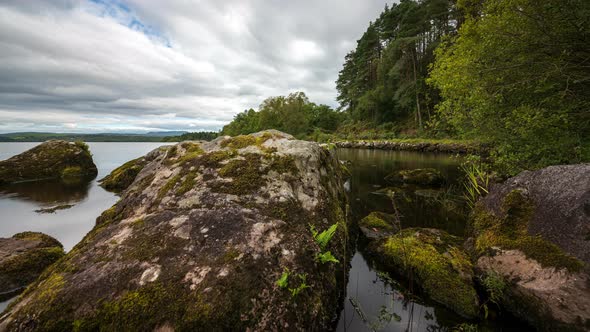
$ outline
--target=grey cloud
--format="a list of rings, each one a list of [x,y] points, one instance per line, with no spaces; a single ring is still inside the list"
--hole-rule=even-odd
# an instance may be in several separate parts
[[[183,1],[128,0],[122,2],[129,11],[121,9],[114,0],[106,1],[110,15],[105,15],[105,5],[83,0],[40,1],[24,1],[8,0],[0,4],[0,132],[54,128],[60,131],[101,131],[124,128],[147,129],[218,129],[238,112],[251,107],[255,108],[267,97],[302,90],[315,102],[336,106],[335,80],[345,55],[368,25],[382,10],[386,0],[326,0],[322,1],[240,0],[187,2]],[[127,27],[132,20],[141,21],[145,30]]]

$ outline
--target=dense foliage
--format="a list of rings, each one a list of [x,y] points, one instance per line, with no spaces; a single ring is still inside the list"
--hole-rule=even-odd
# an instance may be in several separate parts
[[[431,0],[419,1],[403,0],[398,4],[394,4],[384,10],[375,22],[371,22],[367,30],[357,42],[356,48],[347,55],[337,81],[338,100],[354,121],[370,122],[374,125],[390,122],[396,123],[398,128],[409,128],[421,129],[433,115],[433,109],[438,100],[438,92],[424,82],[428,74],[428,69],[434,58],[434,50],[443,36],[455,31],[455,20],[453,8],[450,0]]]
[[[503,173],[513,174],[523,169],[537,168],[552,164],[577,162],[589,159],[590,119],[590,0],[548,0],[541,2],[530,0],[425,0],[421,1],[403,0],[398,4],[387,7],[375,22],[371,22],[354,50],[348,54],[337,81],[338,101],[356,123],[370,123],[373,128],[389,127],[394,131],[416,132],[431,136],[451,136],[488,142],[494,147],[495,167]]]
[[[481,6],[471,8],[471,14],[462,25],[457,36],[450,37],[438,48],[430,80],[434,86],[440,89],[443,100],[437,107],[442,121],[437,125],[464,137],[474,138],[495,143],[496,162],[503,172],[511,174],[526,168],[537,168],[552,164],[577,162],[588,159],[588,144],[590,137],[590,2],[586,0],[545,0],[541,2],[530,0],[485,0]]]
[[[332,131],[336,129],[341,118],[341,114],[326,105],[318,105],[310,101],[303,92],[298,92],[283,96],[271,97],[263,101],[258,111],[250,109],[236,115],[233,121],[222,129],[223,134],[230,135],[250,134],[265,129],[275,129],[300,137],[305,136],[315,130]]]

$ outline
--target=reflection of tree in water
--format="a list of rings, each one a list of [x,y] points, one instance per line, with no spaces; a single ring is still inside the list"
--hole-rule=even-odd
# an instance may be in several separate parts
[[[43,206],[49,206],[54,204],[75,203],[82,201],[87,197],[93,178],[77,178],[75,179],[61,180],[57,179],[28,182],[23,182],[0,186],[0,196],[17,197],[21,199],[38,203]]]

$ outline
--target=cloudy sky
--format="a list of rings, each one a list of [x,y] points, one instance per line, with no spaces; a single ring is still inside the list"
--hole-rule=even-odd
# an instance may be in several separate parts
[[[167,130],[217,130],[232,119],[235,114],[250,107],[256,108],[267,97],[303,91],[315,102],[336,106],[335,82],[345,54],[351,49],[367,26],[383,9],[386,0],[165,0],[0,0],[0,132],[29,131],[78,132],[129,132]]]

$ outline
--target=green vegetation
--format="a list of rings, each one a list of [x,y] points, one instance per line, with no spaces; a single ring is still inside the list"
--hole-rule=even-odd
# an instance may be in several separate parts
[[[289,287],[289,279],[291,275],[291,271],[287,268],[285,268],[280,278],[276,282],[277,286],[283,289],[288,289],[292,297],[294,298],[304,290],[311,287],[307,283],[307,274],[303,273],[297,274],[296,276],[300,281],[298,287]]]
[[[477,317],[478,309],[478,298],[471,279],[472,273],[472,265],[467,254],[460,249],[461,239],[443,232],[426,229],[410,229],[403,230],[397,235],[391,236],[380,244],[380,251],[383,256],[385,263],[395,270],[400,269],[414,275],[421,287],[432,299],[445,305],[462,315],[469,317]]]
[[[162,141],[165,142],[178,142],[194,140],[199,140],[210,141],[218,137],[220,133],[216,132],[193,132],[189,133],[186,133],[179,136],[168,136],[163,138]]]
[[[64,178],[79,177],[83,175],[83,171],[82,171],[81,167],[77,166],[70,166],[72,167],[67,167],[62,170],[61,177]]]
[[[107,190],[116,192],[120,192],[126,189],[132,184],[136,177],[146,164],[145,158],[141,157],[127,162],[121,166],[118,167],[114,170],[108,175],[104,178],[100,180],[101,186]]]
[[[286,96],[271,97],[265,100],[260,106],[259,111],[250,109],[236,115],[231,123],[225,126],[222,131],[223,134],[234,136],[248,134],[267,129],[276,129],[300,137],[305,137],[311,134],[315,131],[320,132],[330,132],[336,129],[343,115],[326,105],[318,105],[309,101],[306,95],[302,92],[297,92]]]
[[[564,252],[557,246],[539,236],[530,236],[527,231],[528,223],[532,217],[534,208],[529,200],[519,190],[514,190],[505,197],[501,207],[504,217],[499,217],[486,210],[479,202],[473,212],[473,227],[476,238],[475,243],[475,249],[480,256],[489,252],[493,246],[508,250],[514,249],[522,251],[529,258],[535,260],[545,267],[564,268],[571,272],[580,271],[584,266],[582,262]]]
[[[334,257],[331,251],[326,251],[328,244],[335,234],[338,224],[334,224],[326,230],[321,232],[321,233],[317,231],[313,225],[310,225],[310,230],[315,241],[320,248],[320,252],[316,254],[315,259],[319,262],[323,264],[328,263],[339,263],[339,260]]]
[[[471,163],[467,163],[462,165],[462,169],[465,174],[465,180],[463,184],[465,191],[464,196],[466,200],[468,205],[473,208],[480,197],[485,196],[488,192],[489,180],[489,176],[483,169],[480,165]]]
[[[590,129],[589,104],[590,68],[587,64],[590,47],[590,2],[582,0],[548,0],[541,3],[529,0],[487,0],[482,2],[458,1],[457,8],[466,14],[457,35],[448,36],[437,50],[429,83],[440,90],[442,100],[437,106],[438,118],[437,128],[444,128],[459,136],[493,142],[495,147],[495,164],[503,173],[514,174],[523,169],[538,168],[552,164],[581,162],[590,158]]]
[[[360,221],[359,222],[359,226],[364,227],[387,231],[392,231],[396,228],[394,227],[395,223],[395,218],[393,215],[389,215],[382,212],[376,211],[372,212]]]

